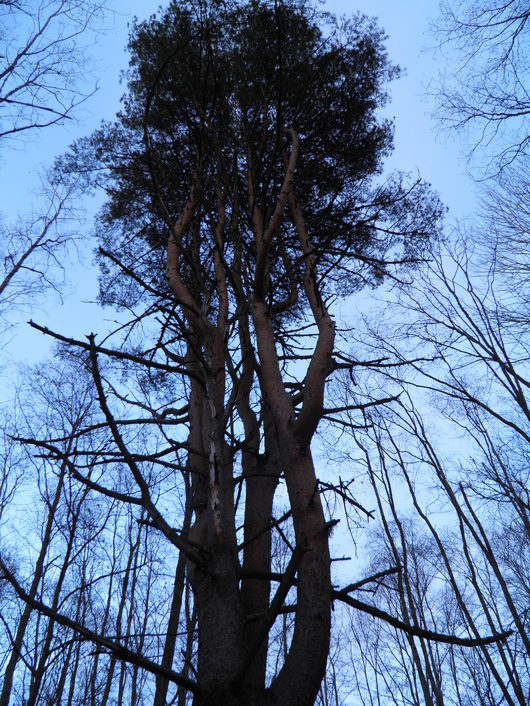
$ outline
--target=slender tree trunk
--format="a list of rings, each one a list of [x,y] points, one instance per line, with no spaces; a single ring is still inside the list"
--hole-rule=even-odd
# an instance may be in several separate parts
[[[179,619],[181,611],[182,599],[186,578],[186,562],[184,554],[180,552],[178,558],[173,587],[173,592],[161,664],[164,669],[171,669],[174,659],[175,649],[179,627]],[[156,688],[153,706],[166,706],[166,700],[170,681],[160,676],[156,679]],[[185,477],[186,489],[185,509],[182,532],[187,535],[191,525],[192,507],[191,496],[188,479]]]
[[[272,517],[274,496],[278,481],[280,469],[279,460],[273,456],[271,459],[265,458],[252,459],[244,465],[246,489],[245,520],[245,543],[242,572],[244,577],[241,584],[242,605],[245,612],[245,624],[244,641],[246,646],[253,645],[259,634],[261,621],[269,608],[270,592],[270,582],[265,578],[271,569],[271,531],[269,526]],[[264,639],[258,647],[245,675],[245,682],[252,691],[262,688],[265,683],[266,674],[268,641]]]
[[[75,673],[71,675],[72,669],[72,665],[78,662],[80,656],[81,644],[81,640],[75,639],[69,644],[67,655],[64,661],[55,695],[56,702],[56,706],[61,706],[67,681],[68,675],[75,681]],[[82,585],[78,593],[75,618],[77,622],[85,622],[88,603],[87,597],[85,594],[86,589]],[[86,562],[83,562],[81,569],[81,574],[84,578],[86,567]],[[73,659],[73,654],[76,657]]]
[[[50,544],[53,526],[63,487],[66,470],[66,463],[61,468],[55,493],[49,509],[47,521],[42,540],[41,546],[33,575],[31,586],[28,593],[33,600],[36,596],[38,588],[44,572],[44,561]],[[12,650],[4,673],[2,690],[0,696],[0,706],[8,706],[10,698],[15,670],[19,659],[26,631],[32,611],[31,605],[25,604],[13,643]]]
[[[186,582],[185,603],[186,625],[186,646],[183,653],[184,663],[182,674],[187,677],[192,669],[194,647],[195,641],[195,636],[197,624],[197,613],[195,605],[191,606],[191,586],[188,579]],[[187,696],[187,691],[183,688],[179,686],[177,692],[177,706],[186,706]]]
[[[116,641],[120,643],[122,632],[122,619],[126,601],[129,583],[131,580],[131,569],[137,553],[140,541],[141,527],[133,543],[132,538],[132,526],[129,529],[129,538],[130,544],[129,553],[123,577],[120,600],[116,617],[115,625]],[[113,685],[114,674],[117,660],[113,655],[110,659],[109,670],[106,681],[104,692],[99,706],[106,706],[110,697],[111,690]]]
[[[68,542],[60,572],[54,589],[51,607],[53,611],[57,611],[59,604],[61,592],[67,571],[70,565],[71,557],[76,539],[76,531],[80,515],[86,496],[89,492],[87,488],[83,488],[79,499],[73,509],[69,531]],[[29,693],[26,706],[36,706],[38,695],[41,688],[50,654],[50,649],[56,626],[54,620],[49,620],[47,627],[43,644],[41,645],[40,658],[37,666],[32,676]]]

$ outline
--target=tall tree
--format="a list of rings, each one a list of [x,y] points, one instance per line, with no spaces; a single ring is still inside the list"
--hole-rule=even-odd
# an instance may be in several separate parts
[[[58,179],[82,172],[109,195],[100,219],[101,300],[132,312],[125,338],[110,345],[90,336],[88,342],[53,335],[77,349],[80,364],[89,366],[101,415],[98,433],[107,435],[95,456],[88,430],[76,432],[74,448],[62,453],[73,481],[129,510],[145,530],[145,542],[165,542],[165,573],[152,566],[171,621],[162,640],[147,639],[161,630],[158,616],[145,607],[142,639],[133,650],[124,611],[138,593],[133,580],[121,584],[122,611],[111,634],[95,617],[90,626],[29,595],[4,561],[0,567],[19,595],[42,613],[110,654],[109,671],[121,659],[154,675],[156,705],[192,694],[196,706],[276,703],[309,706],[317,699],[329,650],[332,600],[338,600],[391,622],[409,634],[448,642],[460,640],[398,619],[351,596],[358,584],[335,590],[331,576],[330,533],[337,520],[325,511],[324,495],[336,491],[345,504],[358,505],[342,479],[317,472],[311,445],[324,419],[332,425],[341,411],[361,411],[366,403],[332,405],[324,399],[329,380],[338,369],[352,370],[359,362],[340,351],[332,312],[333,300],[417,264],[429,239],[436,236],[441,209],[435,195],[420,181],[409,184],[401,175],[381,179],[382,161],[392,147],[392,126],[376,114],[386,100],[385,83],[398,74],[385,55],[381,30],[364,18],[340,21],[318,12],[310,2],[232,2],[172,2],[162,15],[132,26],[128,87],[118,119],[77,144],[58,165]],[[175,671],[176,624],[188,631],[182,644],[185,662]],[[185,557],[194,611],[181,604],[187,593],[179,555]],[[28,440],[58,458],[54,441]],[[135,562],[141,534],[137,531],[138,544],[123,544]],[[162,591],[169,572],[175,581],[174,590]],[[85,473],[91,459],[102,474]],[[121,670],[119,695],[128,676]],[[481,642],[480,636],[460,643]]]

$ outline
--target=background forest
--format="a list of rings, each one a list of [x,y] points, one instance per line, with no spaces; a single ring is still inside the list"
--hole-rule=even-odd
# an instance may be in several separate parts
[[[388,94],[403,73],[386,51],[386,36],[375,18],[329,15],[326,2],[181,0],[131,24],[120,112],[56,156],[34,207],[15,223],[2,219],[0,309],[5,345],[0,493],[0,706],[308,705],[526,706],[530,701],[530,574],[529,227],[529,8],[523,0],[442,2],[431,33],[442,73],[428,84],[441,134],[461,140],[478,197],[466,217],[456,223],[436,193],[436,184],[387,166],[395,146]],[[0,151],[17,150],[75,118],[91,100],[90,51],[114,7],[87,0],[0,0]],[[107,316],[86,324],[86,336],[73,336],[63,326],[42,324],[50,291],[60,293],[75,276],[88,241],[96,255],[100,305]],[[14,321],[30,317],[33,331],[51,342],[53,355],[34,365],[14,366],[8,359],[9,338],[18,336]]]

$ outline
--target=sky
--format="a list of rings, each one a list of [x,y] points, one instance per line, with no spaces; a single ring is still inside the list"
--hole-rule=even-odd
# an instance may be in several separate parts
[[[357,0],[351,3],[340,0],[325,0],[323,8],[338,15],[357,12],[377,17],[388,36],[387,46],[390,59],[404,69],[405,74],[390,86],[391,102],[385,112],[395,120],[395,151],[387,162],[388,170],[396,169],[420,175],[436,189],[454,217],[459,217],[470,210],[472,186],[465,174],[465,166],[457,144],[438,134],[434,122],[429,116],[433,104],[426,94],[426,86],[436,76],[438,69],[435,56],[425,49],[435,43],[428,29],[438,13],[438,0]],[[160,3],[149,0],[108,0],[112,12],[106,19],[106,30],[98,36],[97,43],[89,49],[93,66],[89,81],[96,77],[100,89],[78,110],[76,122],[42,131],[29,142],[16,143],[0,150],[0,211],[4,219],[11,222],[38,206],[40,181],[38,174],[52,164],[55,157],[66,151],[70,143],[78,137],[90,134],[103,119],[111,120],[119,108],[119,99],[125,88],[119,83],[120,72],[127,67],[126,43],[129,23],[134,15],[144,19],[157,10]],[[81,263],[69,271],[69,281],[61,302],[56,298],[43,301],[32,318],[66,334],[78,336],[107,329],[109,325],[105,320],[110,314],[103,312],[93,303],[97,293],[97,276],[92,266],[93,246],[87,237],[85,247],[81,244]],[[14,360],[37,361],[49,349],[41,335],[22,325],[13,330],[10,343],[4,351]],[[90,233],[93,206],[89,205],[83,230]],[[28,318],[26,311],[20,314],[21,323]]]

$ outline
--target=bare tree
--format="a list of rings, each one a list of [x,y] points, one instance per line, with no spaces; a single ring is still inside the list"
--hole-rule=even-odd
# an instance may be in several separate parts
[[[1,2],[0,8],[0,143],[8,138],[33,132],[38,129],[61,123],[71,118],[75,108],[86,99],[87,94],[80,91],[80,86],[86,82],[86,65],[83,59],[83,42],[87,42],[87,31],[101,20],[102,4],[80,0],[45,0],[36,4],[21,0],[16,2]]]
[[[529,320],[528,302],[530,280],[528,255],[530,224],[530,184],[525,166],[521,164],[508,167],[503,170],[502,178],[493,183],[483,184],[479,195],[480,209],[475,223],[470,226],[471,237],[476,242],[477,258],[482,260],[483,277],[494,277],[497,295],[498,317],[504,329],[519,329],[523,334]]]
[[[54,593],[53,603],[57,605],[73,549],[73,544],[77,539],[75,526],[78,522],[84,497],[68,499],[68,468],[65,461],[58,466],[56,478],[47,477],[46,464],[27,457],[18,460],[17,465],[24,467],[22,493],[29,500],[33,494],[27,489],[28,476],[33,473],[37,476],[37,480],[46,510],[43,516],[41,531],[32,539],[37,547],[30,574],[29,593],[33,599],[42,594],[53,570],[53,552],[57,545],[64,505],[72,502],[69,530],[65,528],[66,547],[62,547],[63,564],[55,567],[60,574],[53,579]],[[49,367],[47,373],[35,371],[26,384],[31,384],[31,399],[28,398],[28,390],[19,390],[20,397],[24,399],[24,406],[18,410],[19,419],[9,427],[11,443],[5,446],[6,451],[15,443],[13,437],[25,428],[27,432],[34,432],[44,424],[51,431],[58,428],[66,434],[62,450],[66,454],[72,443],[72,435],[90,413],[91,400],[88,390],[74,390],[66,375]],[[31,627],[31,621],[35,616],[30,605],[26,604],[14,624],[12,611],[5,613],[0,611],[5,626],[9,626],[8,634],[10,641],[3,676],[0,704],[7,706],[12,695],[14,675],[18,664],[27,658],[27,634]],[[32,673],[29,700],[34,701],[42,684],[46,662],[49,658],[54,626],[52,622],[42,628],[45,632],[39,645]],[[2,549],[13,555],[15,551],[12,540]],[[13,523],[15,510],[7,505],[6,512]],[[16,554],[22,563],[23,554],[19,541]]]
[[[0,235],[2,239],[3,261],[3,278],[0,284],[0,315],[5,331],[13,326],[21,311],[34,310],[45,293],[51,291],[58,293],[62,291],[65,277],[65,265],[75,237],[76,217],[69,202],[73,188],[57,190],[49,186],[44,197],[48,200],[47,211],[41,215],[20,217],[15,224],[0,223]]]
[[[529,72],[528,56],[530,23],[530,12],[524,0],[512,0],[505,2],[494,0],[468,0],[459,3],[450,1],[441,4],[441,15],[434,28],[442,51],[447,52],[448,69],[434,93],[438,103],[437,114],[443,124],[467,130],[473,146],[472,154],[489,161],[488,171],[496,171],[517,160],[522,164],[528,156],[530,134],[530,102],[527,89]]]
[[[474,275],[467,245],[462,244],[453,258],[447,251],[435,253],[421,280],[403,292],[399,304],[391,308],[391,317],[375,336],[375,350],[386,357],[385,385],[400,398],[383,413],[370,412],[368,431],[354,431],[365,458],[366,467],[375,495],[381,498],[378,510],[384,526],[386,551],[392,551],[395,563],[402,567],[402,587],[397,576],[389,593],[378,591],[388,607],[401,596],[400,612],[409,621],[411,605],[421,607],[413,622],[422,624],[426,613],[439,632],[482,634],[485,623],[494,633],[501,625],[511,628],[512,635],[489,648],[481,644],[473,654],[454,645],[437,663],[445,667],[426,669],[428,662],[422,660],[424,676],[438,673],[445,686],[438,696],[450,703],[527,703],[530,685],[528,626],[528,583],[525,572],[530,554],[528,478],[528,343],[526,331],[507,322],[496,296],[495,280],[483,282],[481,275]],[[419,568],[407,569],[406,555],[417,556],[417,550],[410,543],[413,533],[404,530],[404,519],[395,497],[404,505],[404,493],[434,548],[419,563],[420,570],[434,569],[438,586],[445,586],[443,599],[415,581]],[[430,514],[424,508],[425,486],[436,493]],[[517,547],[517,558],[514,562],[509,547]],[[427,648],[425,655],[435,654],[436,649]],[[407,660],[415,655],[406,650]],[[425,693],[420,702],[429,701]]]
[[[17,137],[35,138],[44,129],[73,118],[77,107],[95,90],[93,86],[87,87],[88,70],[87,47],[90,42],[90,34],[103,24],[104,3],[81,0],[45,0],[37,3],[21,1],[0,3],[0,148],[9,148]],[[0,315],[6,327],[13,325],[13,313],[31,302],[34,307],[37,297],[50,289],[58,289],[63,278],[67,244],[71,242],[72,232],[65,222],[74,215],[69,198],[76,187],[72,181],[65,189],[49,183],[47,178],[42,190],[44,207],[40,213],[27,212],[15,222],[12,218],[0,223],[2,270],[0,274]]]

